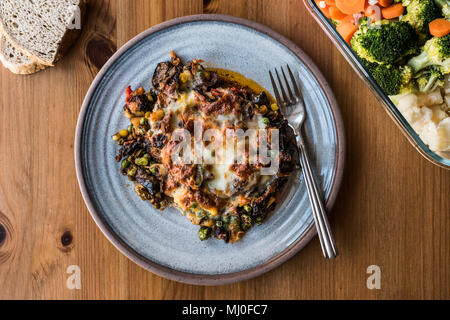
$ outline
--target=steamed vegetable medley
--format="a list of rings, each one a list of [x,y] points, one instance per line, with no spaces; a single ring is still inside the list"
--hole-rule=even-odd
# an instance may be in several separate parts
[[[351,46],[373,78],[397,106],[404,116],[426,144],[434,151],[450,159],[450,0],[325,0],[316,2],[326,16],[331,20],[342,37]]]

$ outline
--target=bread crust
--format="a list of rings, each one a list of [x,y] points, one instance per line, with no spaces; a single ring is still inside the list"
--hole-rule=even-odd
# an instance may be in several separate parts
[[[21,64],[15,63],[9,60],[7,56],[5,56],[5,52],[1,51],[0,54],[0,61],[2,62],[3,66],[7,68],[12,72],[16,74],[26,75],[27,74],[32,74],[40,71],[46,68],[46,66],[29,59],[29,63],[23,63]],[[0,48],[3,48],[4,44],[4,43],[8,41],[3,35],[0,35]]]

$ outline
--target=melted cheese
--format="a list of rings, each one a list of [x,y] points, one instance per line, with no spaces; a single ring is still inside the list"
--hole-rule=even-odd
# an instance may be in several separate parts
[[[239,193],[241,194],[251,190],[257,185],[266,184],[270,177],[261,177],[258,171],[251,175],[244,180],[229,169],[234,163],[242,163],[242,159],[238,157],[238,150],[242,151],[250,148],[250,154],[256,154],[258,146],[257,137],[242,139],[235,139],[234,135],[227,138],[226,132],[228,128],[235,128],[238,124],[244,120],[242,115],[238,116],[232,113],[228,114],[222,114],[212,117],[206,115],[199,111],[192,112],[192,108],[198,104],[194,90],[188,88],[188,91],[179,95],[178,99],[170,101],[165,109],[166,113],[170,112],[172,115],[171,127],[174,128],[176,123],[188,112],[190,118],[194,117],[197,122],[201,122],[204,127],[216,129],[220,137],[221,141],[212,141],[208,143],[202,142],[202,147],[191,148],[192,155],[191,159],[203,159],[200,163],[206,164],[205,169],[209,172],[209,177],[205,184],[206,188],[212,193],[223,199],[230,198],[231,203],[236,195],[236,186],[239,185]],[[181,186],[173,190],[168,195],[172,197],[176,206],[184,211],[190,209],[185,206],[183,201],[188,195],[187,187]],[[264,122],[264,115],[259,114],[255,114],[250,121],[246,120],[245,124],[248,129],[253,130],[266,129],[267,125]],[[252,82],[247,84],[252,90],[260,92],[264,90],[260,87],[254,87],[258,84]],[[218,89],[224,92],[230,89]],[[273,99],[269,94],[269,100],[273,101]],[[193,154],[200,151],[201,155]],[[250,132],[245,132],[247,138]],[[234,79],[237,80],[242,83],[242,79]],[[190,138],[194,141],[194,135]],[[259,134],[256,130],[255,135]],[[215,212],[217,215],[217,208]],[[202,208],[206,210],[210,209]]]
[[[170,196],[173,198],[175,205],[182,209],[187,209],[183,202],[183,201],[186,197],[188,192],[186,188],[184,187],[178,187],[171,191],[171,193],[167,195]]]

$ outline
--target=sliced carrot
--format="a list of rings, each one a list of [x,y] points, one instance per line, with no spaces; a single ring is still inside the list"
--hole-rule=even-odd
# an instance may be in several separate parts
[[[326,3],[326,1],[322,0],[317,0],[315,1],[317,5],[327,18],[330,18],[330,14],[329,9],[330,8]]]
[[[348,15],[339,10],[338,8],[334,7],[330,7],[329,10],[331,19],[333,19],[339,21],[340,21],[346,18]]]
[[[383,9],[381,10],[383,18],[387,19],[391,19],[396,18],[402,15],[404,11],[404,8],[402,4],[401,3],[397,3],[385,8],[381,8]]]
[[[347,43],[350,43],[350,41],[357,30],[358,28],[353,24],[348,22],[342,21],[341,21],[336,28],[339,33],[344,39]]]
[[[347,22],[355,25],[358,23],[356,23],[353,15],[349,15],[342,20],[341,21]]]
[[[325,8],[321,8],[322,11],[327,18],[328,18],[332,17],[330,16],[330,12],[329,11],[330,7],[326,6]]]
[[[393,0],[378,0],[378,4],[383,7],[388,7],[392,4]]]
[[[450,33],[450,22],[445,19],[441,18],[437,19],[436,19],[429,24],[429,26],[430,34],[436,37],[441,37],[445,36]]]
[[[330,6],[335,6],[335,0],[325,0],[325,2],[328,6],[332,7]]]
[[[336,4],[336,7],[344,13],[349,14],[359,13],[363,11],[364,11],[365,4],[365,0],[335,0]]]

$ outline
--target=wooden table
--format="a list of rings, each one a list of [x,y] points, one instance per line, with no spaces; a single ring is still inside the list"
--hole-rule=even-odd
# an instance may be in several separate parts
[[[16,76],[1,67],[0,156],[0,249],[0,298],[57,299],[369,299],[413,299],[450,299],[450,172],[435,166],[423,159],[400,133],[383,109],[308,13],[301,0],[115,0],[109,1],[91,0],[82,36],[67,56],[52,69],[30,76]],[[334,261],[323,260],[317,237],[292,259],[280,267],[258,278],[238,284],[216,287],[201,287],[182,284],[160,278],[140,268],[117,251],[102,234],[89,215],[79,191],[75,173],[73,154],[76,121],[85,94],[96,73],[114,51],[135,35],[156,24],[175,17],[201,13],[217,13],[233,15],[257,21],[270,27],[297,43],[317,64],[334,90],[345,122],[348,148],[345,177],[331,220],[340,252],[339,258]],[[68,265],[79,265],[81,272],[81,290],[69,290],[66,286]],[[367,267],[375,264],[381,268],[381,289],[369,290],[366,285]]]

